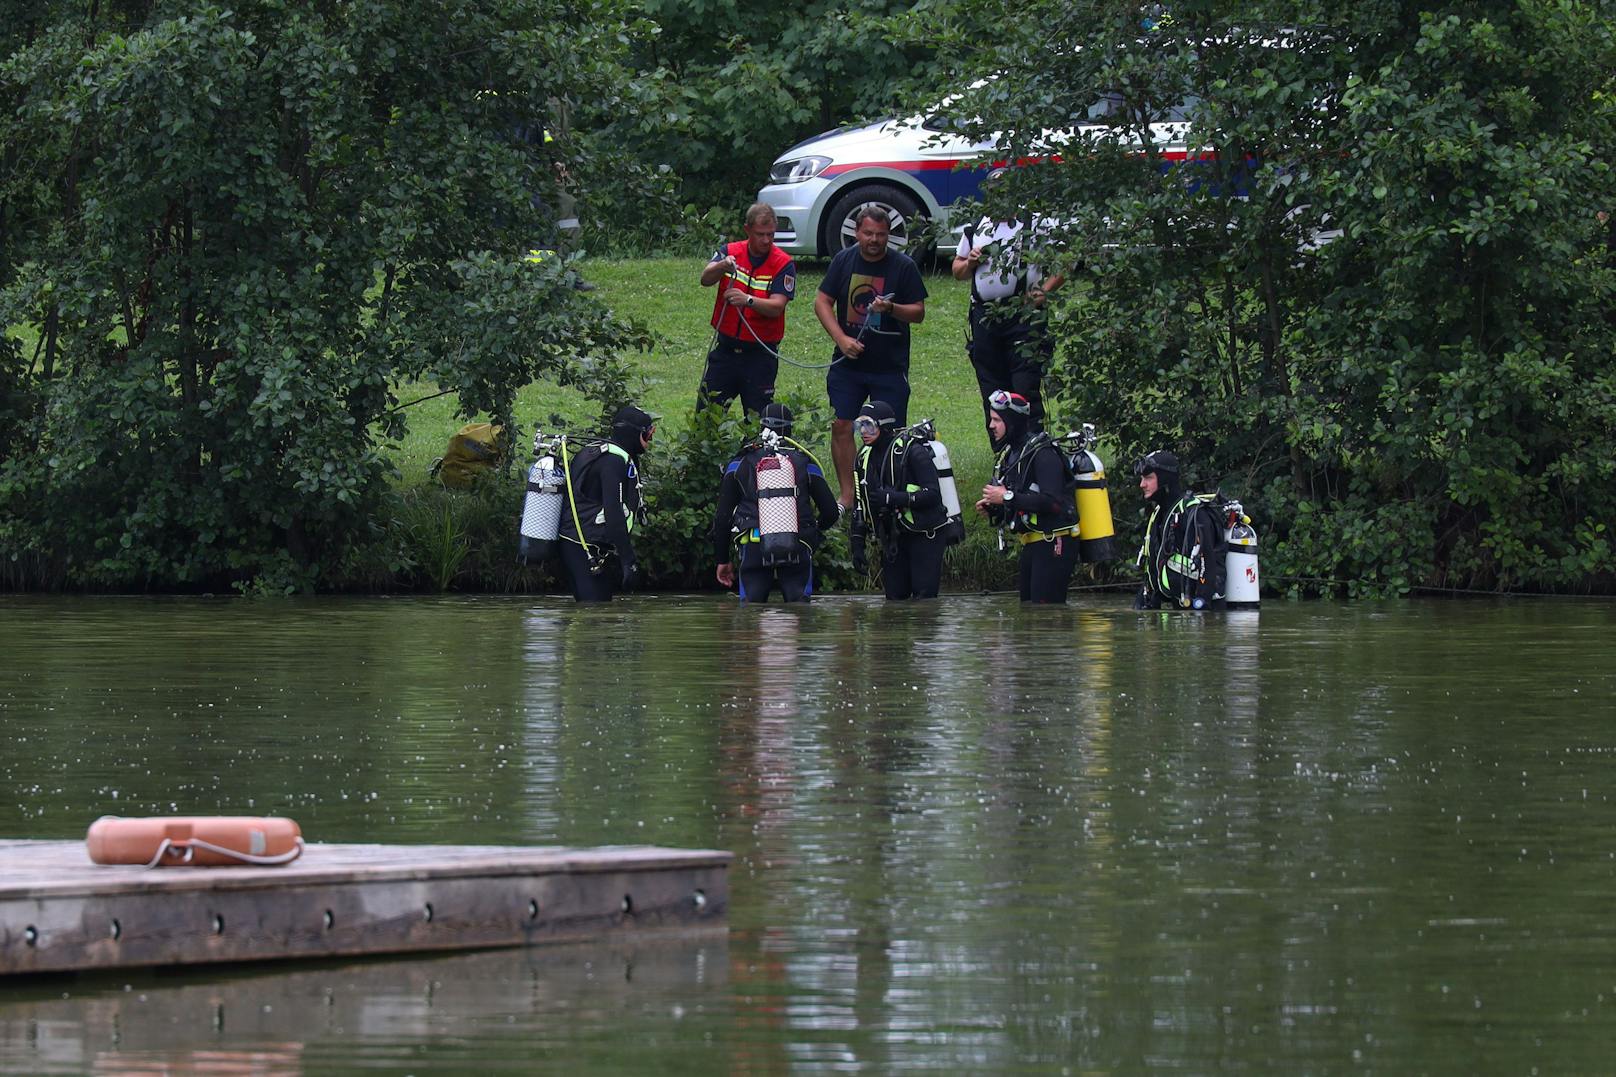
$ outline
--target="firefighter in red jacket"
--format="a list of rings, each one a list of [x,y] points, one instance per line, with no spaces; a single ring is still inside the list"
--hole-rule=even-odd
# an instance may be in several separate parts
[[[776,217],[772,208],[760,202],[749,207],[745,219],[745,239],[722,246],[700,275],[702,287],[718,286],[711,322],[716,333],[698,391],[697,409],[713,404],[724,407],[738,395],[746,412],[760,414],[773,397],[778,367],[778,346],[784,335],[786,305],[795,295],[796,272],[794,261],[774,244]]]

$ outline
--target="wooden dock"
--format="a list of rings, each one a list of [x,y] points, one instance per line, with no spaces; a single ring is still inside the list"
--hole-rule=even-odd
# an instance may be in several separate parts
[[[600,848],[309,844],[300,859],[283,867],[159,868],[97,866],[90,862],[82,842],[0,840],[0,975],[349,955],[480,949],[593,939],[647,931],[720,925],[727,909],[729,852],[638,846]]]

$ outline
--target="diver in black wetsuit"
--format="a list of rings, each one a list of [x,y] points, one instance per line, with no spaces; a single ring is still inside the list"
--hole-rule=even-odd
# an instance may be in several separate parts
[[[632,405],[624,405],[614,414],[609,439],[586,446],[567,462],[568,504],[562,511],[558,537],[562,563],[577,601],[609,601],[618,589],[618,581],[624,589],[633,589],[640,577],[631,535],[644,518],[637,458],[652,444],[656,417]]]
[[[1152,506],[1144,543],[1137,561],[1144,569],[1145,581],[1135,600],[1135,609],[1183,608],[1196,610],[1224,608],[1227,545],[1216,495],[1199,495],[1183,489],[1178,458],[1171,451],[1157,450],[1138,461],[1134,469],[1143,495]]]
[[[993,477],[975,508],[991,522],[1012,531],[1021,543],[1019,562],[1019,591],[1023,602],[1064,604],[1072,573],[1081,560],[1075,499],[1075,479],[1062,453],[1045,432],[1030,433],[1030,403],[1022,395],[1000,389],[989,395],[991,437],[1003,447]]]
[[[824,532],[835,524],[841,511],[820,467],[807,450],[791,439],[794,419],[785,404],[769,403],[762,409],[762,432],[725,466],[712,533],[717,582],[727,588],[734,586],[743,602],[765,602],[777,582],[784,602],[809,601],[813,584],[812,557]],[[789,497],[793,509],[765,521],[761,502],[772,497],[783,502]],[[759,475],[772,472],[781,478],[773,485],[778,494],[759,493]],[[730,556],[732,537],[739,545],[739,557]],[[760,473],[760,463],[767,461],[766,469]]]
[[[857,475],[857,511],[852,536],[854,570],[867,571],[866,536],[873,532],[881,546],[883,590],[888,600],[935,598],[938,594],[944,553],[950,543],[949,518],[942,497],[940,479],[929,442],[913,431],[896,431],[895,409],[879,399],[863,405],[854,425],[855,442],[860,442]]]

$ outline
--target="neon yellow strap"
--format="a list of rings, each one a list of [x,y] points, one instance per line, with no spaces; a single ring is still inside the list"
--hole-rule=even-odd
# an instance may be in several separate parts
[[[566,438],[563,436],[560,440],[560,451],[564,475],[567,484],[568,498],[568,503],[578,537],[577,541],[584,549],[588,557],[592,559],[596,556],[594,548],[587,540],[576,507],[576,496],[570,475],[570,469]]]

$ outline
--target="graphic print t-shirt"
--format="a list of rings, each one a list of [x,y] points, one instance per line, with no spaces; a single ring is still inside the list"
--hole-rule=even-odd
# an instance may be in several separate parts
[[[868,307],[879,296],[891,294],[895,303],[914,303],[925,299],[928,294],[916,264],[906,255],[890,248],[882,260],[874,263],[866,261],[857,246],[841,250],[833,259],[818,290],[834,300],[838,320],[844,332],[860,340],[865,345],[862,355],[845,361],[864,370],[907,372],[910,353],[910,326],[890,315],[871,312]]]

